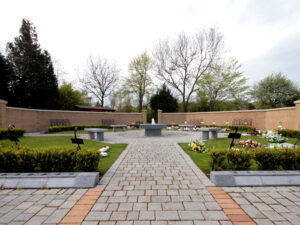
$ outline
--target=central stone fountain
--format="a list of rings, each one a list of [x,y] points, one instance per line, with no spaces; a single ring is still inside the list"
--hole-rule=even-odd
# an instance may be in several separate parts
[[[145,130],[145,136],[161,136],[161,129],[168,127],[164,124],[156,124],[154,118],[152,118],[152,123],[150,124],[142,124],[141,123],[140,128],[144,128]]]

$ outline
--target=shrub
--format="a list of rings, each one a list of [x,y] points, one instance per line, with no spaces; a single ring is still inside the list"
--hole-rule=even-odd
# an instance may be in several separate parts
[[[261,149],[256,149],[255,154],[255,159],[260,165],[260,169],[265,170],[276,170],[280,168],[280,153],[281,153],[280,149],[275,149],[277,148],[272,149],[264,148],[259,148]]]
[[[94,149],[83,149],[78,151],[74,148],[58,147],[53,148],[37,149],[25,146],[20,146],[17,148],[7,147],[9,148],[4,148],[0,146],[0,172],[62,172],[85,171],[96,171],[100,159],[100,155],[98,150]]]
[[[236,126],[232,126],[216,125],[195,125],[198,127],[214,127],[227,128],[231,130],[235,130],[235,128]],[[237,126],[239,128],[238,131],[251,132],[257,131],[256,130],[256,128],[251,126]]]
[[[230,169],[235,170],[247,170],[250,168],[251,164],[252,155],[253,155],[251,151],[246,149],[229,149],[231,150],[227,150],[227,157],[229,161],[229,165]]]
[[[285,137],[300,138],[300,130],[293,130],[287,129],[283,129],[278,131],[281,135]]]
[[[212,170],[217,171],[219,171],[226,170],[228,166],[227,159],[227,154],[228,150],[220,149],[214,149],[209,152],[210,158],[210,162]]]
[[[18,129],[14,129],[13,131],[9,131],[12,132],[15,136],[19,137],[22,137],[23,135],[27,130],[22,128],[16,128]],[[0,139],[7,139],[9,136],[8,129],[0,129]]]

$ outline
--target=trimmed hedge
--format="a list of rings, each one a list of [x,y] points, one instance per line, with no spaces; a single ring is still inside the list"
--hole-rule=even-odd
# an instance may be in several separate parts
[[[22,128],[17,128],[12,131],[9,131],[13,133],[18,137],[22,137],[27,130]],[[8,129],[0,129],[0,139],[7,139],[9,135],[8,133]]]
[[[256,131],[256,127],[250,126],[243,126],[237,125],[238,129],[239,127],[238,131],[252,132]],[[235,130],[235,127],[237,126],[231,126],[215,125],[195,125],[198,127],[214,127],[227,128],[231,130]]]
[[[84,128],[103,128],[108,129],[112,127],[109,125],[70,125],[68,126],[54,126],[48,127],[48,133],[52,133],[66,131],[74,131],[74,129],[76,126],[78,130],[84,130]],[[138,124],[130,124],[127,126],[136,126],[134,127],[139,128],[140,125]]]
[[[57,147],[53,148],[37,149],[26,146],[21,146],[17,148],[8,147],[4,148],[5,147],[0,146],[0,172],[65,172],[88,171],[96,171],[99,163],[100,157],[99,151],[95,149],[87,149],[77,150],[74,148],[69,148]]]
[[[283,129],[278,131],[281,135],[285,137],[300,138],[300,130],[293,130],[287,129]]]
[[[248,170],[253,162],[256,161],[260,170],[300,170],[300,147],[297,148],[286,148],[280,149],[258,148],[250,150],[240,149],[229,149],[231,150],[223,149],[214,149],[209,152],[212,170],[218,171],[219,170]]]

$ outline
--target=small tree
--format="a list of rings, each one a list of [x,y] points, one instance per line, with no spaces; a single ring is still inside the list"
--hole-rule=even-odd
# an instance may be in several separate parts
[[[74,90],[71,83],[69,83],[63,82],[62,86],[59,87],[59,104],[61,109],[65,110],[69,110],[73,109],[75,105],[85,105],[85,103],[83,95],[84,94],[77,90]]]
[[[243,98],[246,92],[249,87],[246,84],[246,78],[243,77],[243,73],[239,70],[241,66],[236,59],[230,59],[229,61],[221,63],[216,64],[208,70],[208,72],[204,75],[203,75],[198,84],[199,90],[203,94],[198,94],[198,96],[205,95],[209,102],[209,107],[211,112],[217,109],[215,107],[218,101],[219,102]]]
[[[178,110],[178,104],[177,99],[172,96],[171,92],[167,87],[164,83],[161,88],[161,89],[158,90],[156,94],[151,97],[150,102],[150,108],[156,111],[159,109],[160,109],[164,112],[177,112]]]
[[[55,75],[50,54],[46,50],[42,50],[38,42],[38,36],[34,26],[27,20],[23,18],[20,30],[20,34],[14,41],[7,44],[8,59],[14,71],[15,75],[13,91],[14,93],[13,104],[14,106],[34,108],[49,109],[58,108],[58,88],[57,79]]]
[[[125,88],[131,93],[135,95],[137,95],[138,103],[138,108],[139,112],[141,112],[143,107],[144,98],[150,91],[151,86],[152,82],[151,76],[149,75],[149,71],[152,67],[152,61],[150,57],[148,56],[146,52],[145,52],[133,59],[129,65],[129,69],[130,77],[125,80]]]
[[[84,89],[95,97],[100,101],[100,106],[103,107],[104,105],[105,98],[110,95],[110,94],[115,87],[116,84],[119,76],[119,71],[114,64],[109,64],[108,60],[99,58],[95,59],[91,58],[90,56],[88,63],[87,70],[84,77],[80,80],[82,84]]]
[[[208,70],[219,57],[222,49],[222,35],[214,29],[212,28],[208,30],[203,30],[193,36],[189,36],[183,33],[177,36],[175,40],[171,41],[167,40],[159,42],[154,52],[155,66],[156,74],[158,78],[177,91],[181,96],[184,109],[184,112],[187,112],[189,103],[192,95],[194,93],[196,86],[202,75],[206,73]]]
[[[294,83],[293,81],[289,80],[286,76],[281,73],[272,74],[263,79],[259,83],[254,85],[251,93],[254,99],[257,100],[258,106],[260,108],[274,108],[288,106],[293,106],[295,100],[299,99],[300,93],[299,86]]]

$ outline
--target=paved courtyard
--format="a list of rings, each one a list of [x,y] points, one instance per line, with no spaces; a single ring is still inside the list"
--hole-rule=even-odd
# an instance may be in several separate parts
[[[105,142],[124,142],[129,143],[128,147],[101,180],[98,186],[93,189],[58,189],[0,190],[0,224],[85,224],[116,225],[201,225],[230,224],[243,225],[260,224],[264,225],[273,224],[300,224],[300,187],[243,187],[225,188],[215,187],[176,143],[181,142],[187,142],[199,137],[199,133],[193,132],[163,132],[164,136],[152,138],[144,137],[142,131],[130,131],[122,133],[105,133]]]

